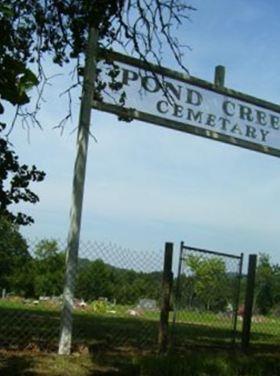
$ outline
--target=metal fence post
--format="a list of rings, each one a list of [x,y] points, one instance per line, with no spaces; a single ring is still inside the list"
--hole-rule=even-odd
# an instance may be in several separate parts
[[[179,258],[177,275],[176,282],[176,284],[174,279],[174,282],[175,286],[174,290],[173,311],[172,330],[172,345],[174,346],[175,325],[177,316],[177,312],[179,307],[178,300],[179,302],[180,288],[180,283],[181,271],[182,267],[184,242],[182,241],[180,244]]]
[[[245,254],[241,253],[239,261],[238,274],[237,286],[236,297],[235,306],[233,312],[233,340],[232,338],[233,343],[234,345],[236,341],[237,331],[237,320],[240,297],[241,285],[242,275],[243,261],[244,255]]]
[[[251,254],[249,257],[248,271],[247,276],[246,293],[245,298],[244,315],[243,319],[242,338],[242,348],[245,352],[248,349],[250,341],[251,322],[253,307],[254,293],[255,283],[255,279],[257,260],[257,255]]]
[[[167,349],[168,345],[169,334],[168,329],[169,320],[170,302],[171,294],[172,290],[173,276],[172,270],[173,248],[173,243],[165,243],[164,267],[163,271],[162,286],[162,300],[160,317],[159,334],[158,340],[159,348],[159,353],[165,353]]]

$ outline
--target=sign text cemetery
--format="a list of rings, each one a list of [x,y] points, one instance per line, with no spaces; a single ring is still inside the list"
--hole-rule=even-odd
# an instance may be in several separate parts
[[[209,138],[273,155],[280,156],[280,109],[278,105],[261,100],[193,77],[156,66],[150,66],[132,58],[116,53],[111,53],[111,57],[118,68],[118,74],[115,81],[122,83],[122,88],[118,90],[110,89],[110,84],[104,90],[102,102],[94,101],[94,107],[101,110],[163,126]],[[109,84],[108,72],[111,67],[102,60],[97,64],[101,72],[101,79]],[[121,92],[125,92],[125,98],[124,105],[120,106],[119,99]]]

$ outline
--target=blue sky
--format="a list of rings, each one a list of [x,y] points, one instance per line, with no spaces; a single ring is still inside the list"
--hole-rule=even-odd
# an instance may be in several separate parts
[[[192,246],[244,254],[263,252],[270,254],[274,262],[280,262],[279,235],[280,203],[280,161],[276,158],[217,142],[139,122],[120,123],[113,115],[92,111],[92,132],[98,141],[90,140],[81,236],[83,240],[111,241],[125,247],[140,250],[162,249],[165,241],[173,241],[177,247],[182,239]],[[191,15],[192,21],[178,32],[182,41],[192,48],[186,51],[184,62],[192,75],[208,80],[213,81],[215,65],[221,64],[226,66],[226,86],[279,104],[280,75],[279,26],[280,3],[275,0],[236,0],[189,0],[198,10]],[[34,163],[47,173],[45,181],[32,187],[40,195],[40,203],[35,206],[27,205],[23,208],[35,218],[35,224],[22,230],[23,234],[31,238],[48,237],[66,239],[68,230],[72,179],[76,135],[73,131],[77,125],[79,99],[74,96],[73,119],[66,127],[63,134],[53,128],[66,112],[67,100],[58,96],[65,86],[70,68],[66,68],[63,76],[57,77],[45,93],[45,102],[41,114],[44,129],[30,128],[29,135],[19,124],[13,131],[10,138],[23,162]],[[164,59],[164,64],[174,69],[174,63],[168,54]],[[60,73],[56,67],[48,66],[49,74]]]

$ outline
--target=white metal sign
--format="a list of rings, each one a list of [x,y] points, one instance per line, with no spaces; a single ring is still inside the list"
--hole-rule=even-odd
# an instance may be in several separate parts
[[[219,88],[213,84],[202,80],[157,67],[153,73],[151,68],[138,61],[119,54],[114,54],[114,62],[120,70],[115,80],[123,85],[120,90],[111,89],[108,85],[102,94],[104,102],[94,102],[94,107],[102,110],[124,115],[140,120],[202,136],[273,155],[280,156],[280,107],[276,105],[229,89]],[[98,66],[101,72],[100,77],[104,82],[110,82],[106,73],[108,66],[101,60]],[[121,91],[126,93],[124,106],[120,106],[119,99]]]

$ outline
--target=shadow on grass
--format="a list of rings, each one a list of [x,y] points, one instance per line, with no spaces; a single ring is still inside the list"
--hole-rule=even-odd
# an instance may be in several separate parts
[[[40,350],[47,350],[52,351],[56,350],[59,336],[60,314],[58,311],[53,311],[30,309],[7,307],[0,307],[0,348],[22,349],[35,351]]]
[[[278,376],[280,372],[279,354],[275,355],[267,354],[256,354],[247,356],[239,352],[234,352],[224,351],[214,352],[210,350],[204,351],[189,350],[183,354],[169,354],[165,356],[149,355],[136,355],[132,353],[116,352],[108,351],[100,355],[92,354],[89,356],[73,357],[62,357],[50,355],[46,356],[38,355],[31,358],[29,354],[21,353],[12,356],[7,353],[6,356],[2,356],[0,351],[0,375],[25,375],[66,376],[115,375],[176,376],[186,375],[199,376],[205,375],[210,376]]]
[[[193,350],[183,355],[173,355],[157,357],[151,356],[145,357],[139,360],[140,368],[140,374],[151,376],[181,376],[185,375],[200,376],[204,375],[211,376],[278,376],[280,373],[279,355],[254,355],[246,356],[239,352],[219,352],[213,353],[213,351],[193,351]]]
[[[78,352],[82,345],[93,352],[100,351],[110,348],[117,349],[121,348],[157,352],[158,322],[139,317],[119,317],[93,314],[84,312],[80,313],[76,312],[74,316],[73,350]],[[0,347],[38,351],[57,352],[60,326],[60,311],[44,310],[34,308],[30,309],[26,308],[0,307]],[[215,346],[223,348],[232,347],[232,330],[199,324],[176,323],[172,335],[174,348],[180,350],[194,346]],[[280,337],[265,333],[252,333],[252,339],[253,347],[271,351],[275,349],[279,349]]]
[[[10,376],[32,376],[36,374],[32,371],[32,370],[34,363],[32,358],[27,356],[20,356],[20,357],[15,355],[11,356],[5,356],[1,354],[0,355],[0,373],[1,375]]]
[[[280,363],[279,348],[280,338],[267,333],[252,333],[252,339],[253,343],[248,354],[244,355],[239,351],[230,349],[232,334],[230,329],[220,328],[199,324],[176,323],[173,334],[174,346],[171,354],[165,357],[156,356],[157,347],[158,321],[141,318],[120,317],[101,315],[95,315],[88,313],[75,313],[74,320],[73,356],[64,360],[60,357],[56,357],[52,354],[43,361],[39,360],[41,351],[53,353],[57,351],[60,321],[60,312],[53,310],[43,310],[35,307],[31,309],[23,307],[0,307],[0,346],[15,349],[8,356],[0,357],[0,375],[21,375],[30,376],[36,374],[36,362],[41,362],[40,370],[46,369],[45,375],[52,375],[58,364],[63,373],[56,374],[71,375],[102,375],[106,374],[141,375],[203,375],[234,375],[275,376],[280,374]],[[21,356],[19,350],[24,350]]]

